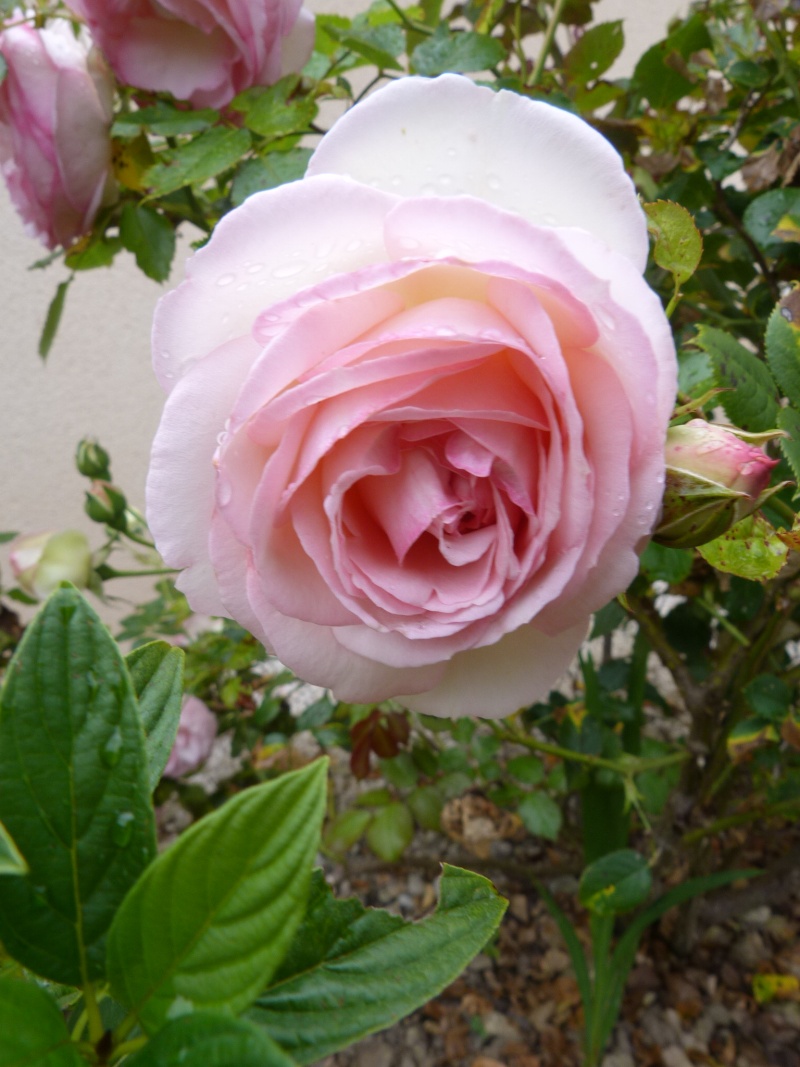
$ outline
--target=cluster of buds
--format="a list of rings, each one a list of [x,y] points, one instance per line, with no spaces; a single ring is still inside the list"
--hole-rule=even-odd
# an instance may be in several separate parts
[[[661,518],[653,539],[663,545],[676,548],[690,548],[711,541],[725,533],[729,528],[761,507],[782,485],[768,487],[771,473],[777,462],[766,455],[762,446],[768,441],[785,435],[779,430],[761,433],[750,433],[734,428],[695,419],[669,430],[665,449],[666,479]]]

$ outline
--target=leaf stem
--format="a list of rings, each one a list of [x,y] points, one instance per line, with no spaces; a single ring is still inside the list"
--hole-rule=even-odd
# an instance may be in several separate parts
[[[526,88],[535,88],[542,74],[546,60],[552,46],[555,33],[561,17],[566,0],[556,0],[547,26],[539,53],[533,70],[526,84]]]

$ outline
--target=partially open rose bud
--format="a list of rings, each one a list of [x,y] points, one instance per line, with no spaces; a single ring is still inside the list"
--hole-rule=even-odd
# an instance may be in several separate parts
[[[168,761],[163,773],[165,777],[178,778],[195,770],[204,763],[210,754],[216,734],[217,726],[217,718],[199,698],[190,695],[185,698],[181,712],[177,736]]]
[[[752,433],[695,419],[669,430],[665,447],[666,479],[661,519],[653,538],[660,544],[677,548],[690,548],[710,541],[722,535],[733,525],[759,508],[779,487],[768,488],[771,472],[777,461],[769,458],[760,446],[769,440],[783,435],[781,431]]]
[[[85,588],[89,581],[91,570],[91,553],[88,541],[83,533],[72,529],[56,533],[51,532],[19,538],[12,544],[9,559],[12,572],[21,589],[29,595],[43,599],[63,581],[69,581],[78,588]]]

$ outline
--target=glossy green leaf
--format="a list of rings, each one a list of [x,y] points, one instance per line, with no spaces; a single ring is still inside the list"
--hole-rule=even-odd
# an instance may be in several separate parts
[[[585,85],[599,77],[611,66],[620,54],[624,45],[624,37],[622,19],[597,24],[587,29],[580,37],[564,58],[564,67],[571,80],[578,85]]]
[[[733,526],[723,535],[699,547],[698,551],[715,569],[755,581],[765,581],[777,575],[786,561],[788,549],[785,543],[778,537],[770,523],[758,513],[754,513]]]
[[[785,316],[791,313],[788,309],[779,305],[773,310],[768,321],[765,336],[765,345],[766,357],[771,370],[783,393],[795,407],[800,407],[800,322],[789,321]]]
[[[0,817],[30,866],[29,878],[0,878],[0,939],[9,953],[27,967],[55,982],[79,986],[104,975],[106,934],[120,902],[155,854],[154,822],[147,783],[144,740],[132,685],[117,645],[94,612],[73,587],[57,589],[29,627],[7,671],[0,702]]]
[[[582,905],[597,915],[613,915],[627,911],[644,902],[650,893],[652,878],[648,864],[644,857],[631,849],[621,849],[602,856],[587,867],[582,874],[579,887],[579,899]]]
[[[648,230],[654,239],[653,256],[656,264],[674,276],[676,286],[683,285],[695,272],[701,260],[703,248],[702,238],[689,211],[681,205],[665,200],[643,204],[648,223]]]
[[[789,437],[778,440],[779,446],[790,467],[796,483],[800,484],[800,412],[794,407],[786,407],[779,410],[777,422],[777,427],[787,433]]]
[[[308,912],[274,983],[248,1012],[248,1017],[260,1025],[301,1064],[311,1064],[373,1032],[391,1025],[440,992],[454,979],[494,933],[507,906],[485,877],[445,865],[441,882],[440,903],[434,915],[415,924],[385,912],[367,909],[357,900],[334,900],[320,872],[316,876]]]
[[[15,843],[3,824],[0,821],[0,875],[15,875],[19,876],[26,875],[29,871],[28,865]]]
[[[714,327],[700,326],[693,343],[709,354],[713,363],[717,387],[728,390],[720,395],[719,399],[732,423],[742,429],[753,432],[772,430],[776,426],[778,414],[777,394],[774,381],[767,367],[758,357],[736,341],[733,337]]]
[[[326,760],[320,760],[304,769],[241,792],[186,831],[170,849],[158,857],[125,900],[113,924],[108,943],[108,968],[112,995],[134,1013],[147,1033],[156,1032],[168,1019],[197,1010],[224,1010],[237,1014],[253,1000],[275,972],[303,916],[313,860],[318,847],[326,793]]]
[[[155,641],[136,649],[126,657],[126,664],[132,679],[138,702],[141,719],[145,734],[149,784],[152,790],[158,782],[168,761],[178,730],[182,700],[184,652],[162,640]]]
[[[781,721],[788,713],[792,703],[792,691],[782,679],[774,675],[768,674],[760,674],[745,685],[743,691],[746,701],[753,712],[761,718]]]
[[[767,191],[756,197],[745,209],[743,217],[744,225],[752,237],[767,255],[776,256],[785,250],[785,242],[775,232],[784,216],[789,215],[800,219],[800,189],[792,187]]]
[[[451,33],[443,22],[435,33],[416,47],[412,54],[411,61],[413,69],[420,75],[433,76],[447,72],[475,72],[490,69],[505,58],[505,48],[498,39],[469,31]]]
[[[57,287],[56,292],[48,308],[38,346],[38,354],[42,359],[46,359],[50,351],[59,327],[64,308],[68,289],[74,277],[70,276],[67,280],[60,283]]]
[[[537,792],[526,796],[519,804],[518,813],[524,825],[532,835],[550,840],[556,840],[560,831],[562,823],[562,814],[559,806],[552,798],[545,793]]]
[[[246,160],[237,172],[232,185],[231,198],[234,206],[238,206],[249,196],[258,191],[274,188],[288,182],[298,180],[304,176],[312,150],[302,147],[297,147],[285,152],[272,152],[263,157]]]
[[[648,99],[653,108],[668,108],[693,89],[693,82],[678,69],[679,65],[672,60],[676,56],[686,61],[691,54],[712,46],[711,39],[701,16],[695,15],[681,24],[663,40],[654,45],[643,54],[636,65],[631,80],[631,90]]]
[[[219,120],[219,113],[211,109],[181,110],[163,101],[155,105],[124,113],[117,116],[112,126],[111,133],[113,137],[134,138],[143,130],[164,137],[168,137],[201,132]]]
[[[650,581],[663,580],[671,584],[683,581],[691,573],[694,557],[692,552],[688,550],[671,548],[650,542],[641,556],[641,568]]]
[[[202,183],[235,165],[250,147],[251,139],[249,132],[245,129],[214,127],[204,132],[187,144],[173,150],[147,171],[144,177],[144,184],[153,195],[163,196],[186,185]]]
[[[277,85],[267,89],[259,88],[250,89],[236,97],[233,107],[244,112],[245,122],[248,128],[259,135],[272,140],[292,134],[301,134],[307,132],[317,113],[317,107],[313,100],[305,97],[287,101]]]
[[[127,1067],[197,1067],[292,1067],[295,1063],[264,1031],[251,1023],[222,1014],[204,1011],[181,1017],[167,1024],[138,1052],[125,1061]]]
[[[54,1000],[39,986],[18,979],[0,978],[0,1067],[85,1067],[85,1062],[72,1042],[63,1018]]]
[[[413,838],[414,828],[413,818],[409,809],[404,803],[396,802],[383,807],[377,813],[369,824],[366,831],[366,841],[370,848],[379,858],[392,863],[399,859]]]
[[[138,267],[149,277],[157,282],[165,281],[169,275],[176,245],[175,231],[171,223],[164,216],[147,205],[128,202],[123,207],[120,220],[120,236],[124,247],[134,254]]]

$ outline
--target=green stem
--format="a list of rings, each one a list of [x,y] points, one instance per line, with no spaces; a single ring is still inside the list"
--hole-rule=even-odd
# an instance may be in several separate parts
[[[549,22],[545,31],[543,42],[533,70],[526,84],[528,88],[535,88],[542,74],[546,60],[552,46],[555,33],[561,17],[566,0],[556,0]]]
[[[125,1056],[137,1051],[147,1043],[148,1039],[145,1035],[141,1036],[120,1044],[114,1049],[113,1056],[115,1061]]]
[[[395,0],[386,0],[388,5],[398,16],[401,22],[407,29],[425,36],[431,36],[434,31],[425,24],[409,19],[405,12],[399,7]]]
[[[788,523],[789,530],[791,529],[797,517],[797,513],[786,503],[776,496],[770,498],[767,506],[778,514]]]
[[[706,600],[702,597],[696,597],[695,602],[706,611],[741,645],[745,648],[751,648],[751,641],[714,605]]]
[[[718,819],[709,825],[685,833],[681,839],[682,843],[688,845],[733,827],[764,819],[783,815],[791,812],[800,806],[800,798],[796,797],[772,804],[761,808],[739,813]]]
[[[88,1021],[88,1036],[91,1043],[95,1045],[99,1042],[103,1035],[105,1028],[103,1024],[98,1002],[95,993],[94,988],[91,984],[87,984],[83,990],[85,1009]]]
[[[99,576],[104,580],[116,578],[143,577],[169,575],[178,573],[177,569],[169,568],[158,568],[138,570],[117,570],[107,565],[102,565],[102,572]],[[100,568],[96,568],[100,572]]]

